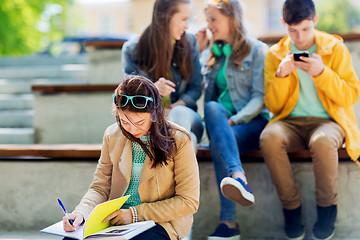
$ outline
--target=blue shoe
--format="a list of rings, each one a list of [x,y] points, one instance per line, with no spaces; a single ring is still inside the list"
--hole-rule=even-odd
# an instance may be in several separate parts
[[[245,183],[242,179],[238,178],[236,178],[226,177],[222,179],[220,186],[222,194],[227,198],[243,206],[247,206],[252,205],[255,201],[254,195],[253,195],[251,190],[248,184]]]
[[[304,239],[305,235],[305,229],[303,224],[302,223],[301,210],[301,206],[297,208],[289,210],[290,209],[283,209],[284,216],[285,220],[285,227],[284,229],[288,240],[300,240]]]
[[[240,240],[240,232],[238,227],[236,228],[229,228],[226,224],[222,223],[220,223],[217,227],[215,231],[215,232],[208,236],[208,240]]]
[[[318,240],[328,240],[332,238],[334,236],[335,232],[335,223],[337,215],[337,205],[332,205],[328,207],[323,207],[317,206],[317,211],[318,217],[313,229],[313,239]]]

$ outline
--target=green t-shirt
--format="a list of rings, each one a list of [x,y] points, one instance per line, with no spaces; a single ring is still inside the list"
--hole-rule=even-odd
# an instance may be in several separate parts
[[[299,78],[300,89],[299,94],[299,98],[295,106],[289,116],[293,117],[308,116],[324,118],[330,118],[328,114],[324,108],[318,96],[315,85],[310,74],[307,73],[300,69],[297,69],[297,73]],[[308,51],[310,55],[316,52],[316,43]],[[291,41],[291,52],[295,52],[299,51]]]
[[[140,144],[136,143],[137,142],[132,142],[132,167],[130,180],[128,188],[126,191],[125,195],[131,195],[121,208],[123,209],[127,209],[130,207],[136,206],[142,203],[141,202],[141,201],[138,190],[139,185],[140,177],[145,159],[146,159],[146,155],[145,151],[141,148]],[[139,139],[142,140],[145,144],[145,142],[149,141],[149,136],[144,136]]]
[[[220,94],[217,100],[226,110],[229,114],[232,117],[232,113],[236,112],[236,110],[232,102],[230,94],[228,90],[228,86],[226,74],[226,69],[229,57],[231,53],[231,45],[226,45],[222,48],[224,48],[228,46],[228,50],[230,50],[230,51],[224,51],[224,54],[226,58],[223,64],[219,70],[216,76],[215,83],[218,90]]]

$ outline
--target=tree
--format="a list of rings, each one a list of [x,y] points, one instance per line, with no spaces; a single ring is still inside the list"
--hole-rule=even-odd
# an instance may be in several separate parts
[[[347,33],[351,32],[354,27],[360,24],[360,15],[359,10],[354,7],[349,0],[319,0],[315,1],[317,12],[319,16],[319,21],[317,27],[319,29],[331,33]]]
[[[62,35],[62,20],[65,14],[66,5],[70,3],[70,0],[2,0],[0,6],[0,56],[5,55],[18,55],[29,54],[40,50],[49,39],[57,38]],[[48,7],[53,4],[57,4],[62,10],[61,12],[46,18]],[[51,27],[45,28],[46,23]]]

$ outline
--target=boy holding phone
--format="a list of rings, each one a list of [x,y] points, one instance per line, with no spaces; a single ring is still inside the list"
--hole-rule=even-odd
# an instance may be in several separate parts
[[[283,22],[289,34],[270,48],[265,60],[264,74],[265,78],[265,104],[274,115],[268,125],[263,131],[260,137],[260,144],[264,157],[283,207],[283,212],[285,219],[285,233],[289,239],[304,239],[305,231],[301,217],[301,195],[298,187],[294,182],[291,166],[287,153],[302,149],[309,148],[312,155],[316,191],[317,219],[312,231],[314,239],[331,239],[334,234],[337,211],[338,191],[337,183],[338,173],[338,150],[345,141],[347,151],[350,157],[359,164],[358,160],[360,153],[360,132],[356,122],[352,107],[358,100],[360,89],[360,84],[352,65],[350,53],[339,36],[334,36],[314,29],[318,21],[313,0],[286,0],[283,6]],[[308,51],[310,57],[300,56],[298,61],[294,61],[293,52]]]
[[[299,51],[301,52],[297,52],[293,53],[294,61],[304,61],[300,59],[301,56],[305,57],[309,57],[309,52],[307,51]]]

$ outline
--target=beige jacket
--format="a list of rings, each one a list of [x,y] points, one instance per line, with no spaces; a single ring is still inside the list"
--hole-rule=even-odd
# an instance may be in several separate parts
[[[189,137],[184,133],[177,130],[175,136],[177,148],[177,152],[173,161],[169,160],[168,165],[157,166],[156,168],[151,168],[151,163],[149,157],[146,157],[141,174],[138,188],[140,197],[142,203],[136,207],[139,221],[152,220],[161,225],[165,228],[171,239],[180,239],[186,236],[190,231],[193,221],[193,215],[197,210],[199,205],[200,185],[198,166],[194,150]],[[103,140],[101,155],[95,172],[93,181],[88,191],[82,199],[79,205],[75,208],[74,212],[80,213],[87,219],[92,210],[96,205],[105,201],[123,196],[128,187],[131,175],[132,161],[132,151],[131,142],[122,133],[117,124],[113,124],[106,129]],[[181,129],[181,127],[175,126],[174,127]]]

